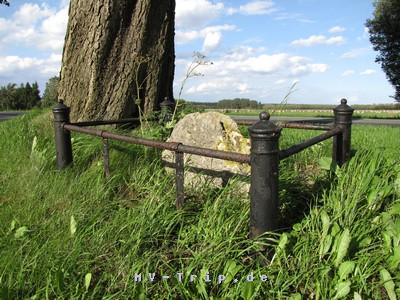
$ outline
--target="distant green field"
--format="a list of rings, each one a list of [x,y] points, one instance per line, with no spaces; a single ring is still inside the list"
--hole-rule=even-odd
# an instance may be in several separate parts
[[[174,177],[167,173],[161,165],[160,152],[139,146],[122,144],[126,151],[110,150],[112,178],[103,177],[102,140],[73,133],[74,166],[61,172],[56,170],[52,123],[48,112],[36,111],[14,120],[0,123],[0,299],[282,299],[395,299],[400,293],[400,128],[358,126],[353,128],[353,143],[354,157],[342,168],[334,168],[330,164],[332,141],[325,141],[281,162],[280,169],[281,230],[252,240],[248,240],[249,220],[249,195],[240,191],[238,179],[218,190],[206,184],[187,191],[184,210],[177,211],[174,206],[175,196]],[[320,132],[283,129],[280,147],[285,148]],[[158,139],[164,137],[163,129],[155,125],[144,129],[124,133]],[[224,282],[218,282],[218,275],[224,275]],[[197,275],[197,279],[190,281],[190,274]],[[134,282],[141,273],[142,282]],[[154,283],[149,279],[157,273]],[[162,275],[171,276],[164,281]],[[248,128],[242,127],[243,134]]]
[[[280,110],[278,111],[270,109],[270,110],[266,109],[274,116],[279,116],[302,117],[333,117],[333,111],[319,110]],[[387,111],[373,110],[367,110],[359,111],[355,110],[354,114],[354,118],[359,118],[382,119],[400,119],[400,111],[393,111],[385,110]],[[223,112],[231,116],[255,116],[259,114],[262,110],[250,110],[244,109],[240,110],[226,109],[216,110],[218,109],[209,109],[206,111],[218,111]]]

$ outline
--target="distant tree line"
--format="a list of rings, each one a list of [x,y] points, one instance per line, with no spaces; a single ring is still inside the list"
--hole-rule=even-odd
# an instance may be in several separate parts
[[[53,77],[48,80],[42,99],[40,96],[40,93],[38,85],[36,82],[32,84],[28,82],[26,84],[22,84],[18,85],[14,83],[10,83],[5,86],[0,86],[0,110],[26,110],[31,109],[35,107],[48,107],[53,105],[57,102],[58,94],[58,87],[59,77]]]
[[[224,99],[217,102],[191,102],[192,105],[196,107],[203,108],[207,108],[228,109],[242,109],[246,108],[251,109],[259,109],[263,108],[263,104],[260,103],[255,100],[253,100],[246,98],[235,98],[233,99]]]
[[[36,82],[32,84],[28,83],[19,85],[18,87],[15,83],[11,83],[6,86],[0,87],[0,110],[23,110],[30,109],[38,105],[41,99],[40,92],[38,88],[38,84]]]

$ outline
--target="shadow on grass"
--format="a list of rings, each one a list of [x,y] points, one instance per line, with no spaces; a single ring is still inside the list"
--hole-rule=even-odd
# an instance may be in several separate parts
[[[280,210],[281,214],[280,219],[280,227],[284,231],[291,230],[292,226],[302,220],[309,213],[312,206],[316,204],[316,199],[319,199],[332,184],[334,177],[331,175],[322,176],[315,179],[308,178],[302,174],[296,174],[296,176],[292,176],[289,178],[284,178],[280,180],[280,190],[279,194],[280,204]]]

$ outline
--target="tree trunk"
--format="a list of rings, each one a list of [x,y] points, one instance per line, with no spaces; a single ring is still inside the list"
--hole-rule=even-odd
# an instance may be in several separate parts
[[[158,109],[160,103],[165,96],[173,100],[173,85],[175,53],[174,48],[174,22],[175,0],[71,0],[69,12],[69,19],[63,54],[59,95],[71,109],[71,120],[117,119],[125,117],[137,116],[139,112],[138,103],[145,114]]]

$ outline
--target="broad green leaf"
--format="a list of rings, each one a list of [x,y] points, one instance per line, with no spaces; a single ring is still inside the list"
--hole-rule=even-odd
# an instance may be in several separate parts
[[[297,293],[296,294],[292,294],[289,298],[288,300],[302,300],[301,294]]]
[[[321,259],[325,254],[327,254],[331,247],[333,239],[331,235],[327,235],[322,241],[320,247],[320,251],[319,253]]]
[[[398,175],[395,181],[394,182],[394,186],[395,190],[399,196],[400,194],[400,174],[398,174]]]
[[[332,157],[324,156],[325,157],[321,157],[318,161],[319,166],[322,170],[333,171],[334,171],[335,167],[334,163],[332,163]]]
[[[381,269],[380,272],[380,276],[387,293],[390,300],[397,300],[395,289],[395,285],[389,272],[385,269]]]
[[[242,266],[238,266],[235,261],[231,260],[229,260],[226,264],[224,269],[224,273],[223,273],[226,277],[226,278],[224,282],[227,283],[231,282],[235,277],[236,274],[240,271],[241,267]]]
[[[356,292],[354,292],[353,300],[362,300],[362,298],[360,294]]]
[[[328,215],[325,210],[322,210],[321,213],[322,228],[322,235],[325,236],[329,233],[328,232],[330,225],[330,219]]]
[[[321,157],[319,160],[319,165],[321,169],[329,171],[332,169],[332,158],[330,157]]]
[[[386,251],[391,251],[392,247],[392,237],[388,232],[384,232],[382,233],[384,245]]]
[[[347,254],[348,250],[351,240],[350,232],[348,228],[346,228],[340,237],[340,239],[336,253],[335,266],[339,266],[339,265],[345,257]]]
[[[15,229],[16,225],[16,220],[12,220],[11,224],[10,225],[10,230],[9,231],[11,232]]]
[[[340,233],[340,227],[336,222],[334,223],[333,223],[331,231],[331,235],[334,236],[335,236]]]
[[[342,263],[341,264],[339,267],[338,274],[340,279],[342,280],[347,279],[348,275],[349,275],[353,272],[355,267],[355,263],[352,261],[346,261]]]
[[[369,206],[371,206],[375,201],[378,197],[378,190],[375,189],[375,190],[370,191],[370,192],[367,199],[368,205]]]
[[[400,247],[394,247],[393,250],[393,255],[390,256],[388,260],[389,264],[390,271],[391,270],[396,270],[400,264]]]
[[[23,227],[19,227],[16,231],[14,235],[15,238],[21,238],[28,232],[28,228],[25,226],[21,226]]]
[[[396,203],[390,208],[389,213],[389,214],[393,216],[398,215],[400,215],[400,201],[399,201]],[[400,177],[398,178],[399,182],[399,194],[400,192]]]
[[[242,286],[241,293],[241,297],[246,300],[248,300],[252,298],[254,294],[255,288],[254,290],[255,286],[254,283],[250,282],[244,282]]]
[[[285,233],[283,233],[280,238],[279,243],[277,248],[281,251],[284,251],[285,248],[287,243],[288,243],[288,235]]]
[[[340,299],[346,297],[350,292],[351,282],[348,280],[344,282],[339,282],[335,287],[336,293],[333,299]]]
[[[70,218],[70,232],[71,236],[74,236],[76,232],[77,228],[77,224],[73,215]]]
[[[92,277],[92,274],[91,273],[87,273],[85,276],[85,288],[87,292],[88,290],[89,289]]]
[[[368,237],[364,238],[364,239],[360,241],[359,246],[360,248],[364,248],[370,245],[372,241],[372,238]]]

